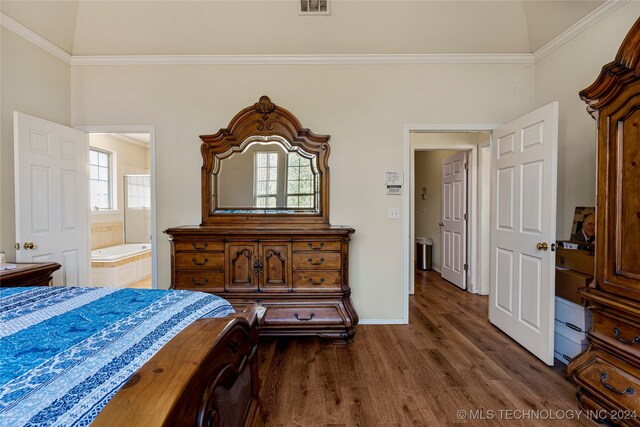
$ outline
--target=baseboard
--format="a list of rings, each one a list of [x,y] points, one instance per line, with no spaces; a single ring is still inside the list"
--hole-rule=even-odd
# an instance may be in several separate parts
[[[406,322],[402,319],[360,319],[358,324],[361,325],[389,325],[406,324]]]

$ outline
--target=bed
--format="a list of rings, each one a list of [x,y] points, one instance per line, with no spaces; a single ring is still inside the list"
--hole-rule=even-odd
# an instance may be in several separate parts
[[[22,426],[136,426],[235,426],[252,425],[261,420],[258,401],[257,345],[260,311],[254,307],[233,307],[225,300],[215,295],[189,291],[63,287],[24,287],[20,288],[0,288],[0,417],[1,425]]]

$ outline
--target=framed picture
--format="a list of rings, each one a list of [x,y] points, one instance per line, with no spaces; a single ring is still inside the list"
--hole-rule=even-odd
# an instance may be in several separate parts
[[[577,243],[595,243],[595,233],[596,229],[595,224],[595,207],[576,207],[573,221],[570,241]]]

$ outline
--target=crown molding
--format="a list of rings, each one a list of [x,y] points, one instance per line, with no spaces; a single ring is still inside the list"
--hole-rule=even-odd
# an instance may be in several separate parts
[[[632,0],[607,0],[606,2],[534,53],[498,54],[329,54],[307,55],[115,55],[73,56],[7,15],[0,11],[0,25],[6,28],[71,66],[160,65],[308,65],[401,64],[534,64],[559,48],[607,16]]]
[[[352,54],[322,54],[318,55],[125,55],[103,56],[73,56],[70,64],[79,66],[120,65],[297,65],[368,64],[533,64],[533,54]]]
[[[629,2],[631,0],[607,0],[607,1],[569,28],[545,45],[533,53],[534,63],[539,61],[565,44],[589,28]]]
[[[24,39],[39,47],[67,64],[71,65],[72,61],[72,56],[67,52],[52,43],[15,20],[4,13],[0,12],[0,25],[15,33]]]

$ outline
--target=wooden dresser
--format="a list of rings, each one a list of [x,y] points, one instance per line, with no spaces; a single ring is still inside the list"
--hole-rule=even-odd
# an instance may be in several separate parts
[[[165,230],[172,238],[172,279],[175,289],[197,290],[218,294],[233,303],[255,302],[267,308],[261,335],[316,335],[328,338],[350,340],[353,336],[358,317],[350,301],[350,292],[348,279],[349,243],[353,228],[333,227],[322,230],[258,229],[231,230],[212,227],[178,227]]]
[[[348,343],[353,339],[358,317],[350,299],[349,272],[349,243],[354,229],[347,227],[330,225],[328,220],[329,208],[329,136],[317,135],[302,127],[291,113],[263,96],[257,103],[240,111],[226,128],[213,135],[202,135],[202,225],[169,228],[164,232],[170,236],[172,255],[172,287],[216,293],[234,304],[257,303],[267,308],[261,336],[295,336],[314,335]]]
[[[597,80],[580,94],[597,124],[597,177],[595,273],[594,281],[581,292],[587,301],[593,316],[593,326],[588,336],[589,348],[569,364],[568,373],[578,386],[577,396],[584,408],[598,411],[599,417],[616,424],[629,425],[640,425],[640,18],[624,40],[614,61],[604,66]]]
[[[39,286],[48,286],[52,278],[52,273],[60,268],[60,264],[54,263],[17,263],[15,269],[5,270],[0,270],[0,287],[16,287]]]

